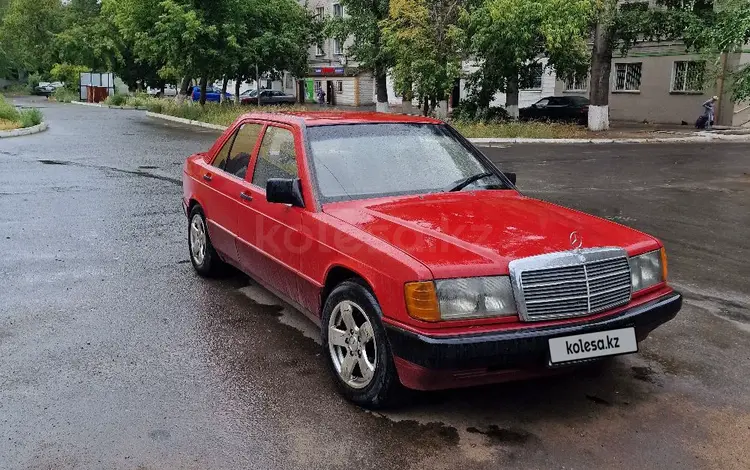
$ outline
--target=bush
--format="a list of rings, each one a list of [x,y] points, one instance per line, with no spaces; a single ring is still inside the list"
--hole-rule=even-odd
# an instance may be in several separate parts
[[[9,103],[0,95],[0,120],[15,122],[20,122],[20,114],[16,107]]]
[[[113,106],[123,106],[127,103],[128,99],[128,95],[117,93],[109,96],[105,101],[105,105],[106,104]]]
[[[60,64],[55,64],[50,72],[51,79],[60,81],[64,83],[66,88],[72,91],[75,91],[79,89],[80,73],[89,72],[90,68],[85,66],[68,64],[69,63],[64,63]]]
[[[509,117],[508,113],[503,107],[491,106],[487,108],[480,108],[475,100],[471,99],[463,99],[459,104],[452,112],[452,119],[456,121],[467,122],[482,122],[486,123],[507,121]]]
[[[41,111],[35,107],[31,109],[27,109],[20,112],[20,119],[21,127],[25,128],[35,126],[40,124],[43,120],[43,115]]]
[[[31,94],[35,92],[35,87],[39,85],[43,78],[41,74],[35,73],[31,73],[27,78],[26,91]]]
[[[55,90],[52,96],[56,101],[64,103],[69,103],[72,101],[79,100],[80,96],[78,92],[73,91],[65,87],[63,87]]]

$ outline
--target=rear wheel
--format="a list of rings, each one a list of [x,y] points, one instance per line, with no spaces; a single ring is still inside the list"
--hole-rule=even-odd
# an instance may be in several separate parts
[[[208,231],[205,217],[201,207],[196,205],[192,209],[189,214],[188,237],[188,245],[191,262],[194,268],[199,275],[206,277],[211,277],[219,275],[225,265],[216,252],[212,245]]]
[[[323,314],[322,333],[324,352],[328,360],[330,370],[341,394],[355,404],[370,408],[378,408],[394,404],[401,396],[402,388],[398,378],[385,331],[381,321],[382,312],[375,297],[361,281],[352,279],[339,284],[331,293],[326,301]]]

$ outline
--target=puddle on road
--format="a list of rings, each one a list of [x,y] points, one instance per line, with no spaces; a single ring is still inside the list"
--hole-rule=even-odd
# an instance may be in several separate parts
[[[149,178],[156,179],[173,183],[177,185],[182,185],[181,179],[143,171],[145,169],[157,169],[157,167],[145,166],[139,167],[139,170],[131,170],[107,166],[101,165],[88,164],[79,162],[61,160],[41,159],[37,162],[47,165],[74,166],[96,169],[106,171],[110,171]]]
[[[689,305],[697,307],[704,310],[718,318],[722,319],[730,323],[742,331],[750,333],[750,296],[738,293],[728,292],[719,292],[711,290],[697,289],[690,286],[672,282],[672,285],[679,289],[684,294],[684,302]]]
[[[320,330],[305,315],[287,304],[264,288],[256,284],[252,284],[240,289],[238,291],[259,305],[280,307],[279,318],[279,322],[298,331],[305,337],[313,340],[316,344],[321,345]]]

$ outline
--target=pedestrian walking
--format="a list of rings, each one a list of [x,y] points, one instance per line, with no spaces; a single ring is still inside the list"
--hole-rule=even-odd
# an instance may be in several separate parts
[[[711,129],[714,123],[715,115],[715,104],[718,100],[718,96],[714,96],[702,104],[704,110],[702,115],[698,119],[696,123],[696,128],[703,129]]]
[[[321,105],[325,105],[326,103],[325,99],[326,93],[322,90],[322,86],[317,89],[316,95],[317,93],[318,103]]]

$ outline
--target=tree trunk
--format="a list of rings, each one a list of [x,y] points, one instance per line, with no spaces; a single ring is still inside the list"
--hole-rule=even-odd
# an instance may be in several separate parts
[[[385,69],[378,69],[375,73],[375,81],[377,98],[376,111],[381,112],[389,112],[387,85],[386,73]]]
[[[588,118],[589,129],[593,131],[601,131],[609,129],[609,110],[608,106],[610,86],[610,81],[613,47],[613,30],[610,19],[616,8],[616,2],[606,1],[603,5],[594,33],[594,42],[592,50],[590,90],[590,102]]]
[[[226,99],[226,95],[228,84],[229,78],[226,74],[223,79],[222,89],[222,93],[220,97],[220,103],[224,103]]]
[[[429,97],[424,97],[422,101],[423,110],[423,114],[424,116],[428,116],[429,112]]]
[[[509,116],[514,120],[517,120],[519,116],[519,83],[518,74],[516,73],[507,78],[506,93],[506,101],[505,106]]]
[[[165,82],[162,82],[160,88],[160,97],[164,97],[165,96],[166,84]]]
[[[240,97],[240,93],[242,78],[242,76],[237,76],[235,80],[236,80],[235,85],[235,102],[236,106],[241,104]]]
[[[199,102],[201,106],[204,106],[206,102],[206,93],[207,89],[208,79],[207,75],[204,74],[202,78],[201,76],[200,83],[200,98]]]
[[[186,76],[182,81],[179,92],[176,98],[176,102],[179,106],[183,103],[187,95],[191,80],[189,76]]]

